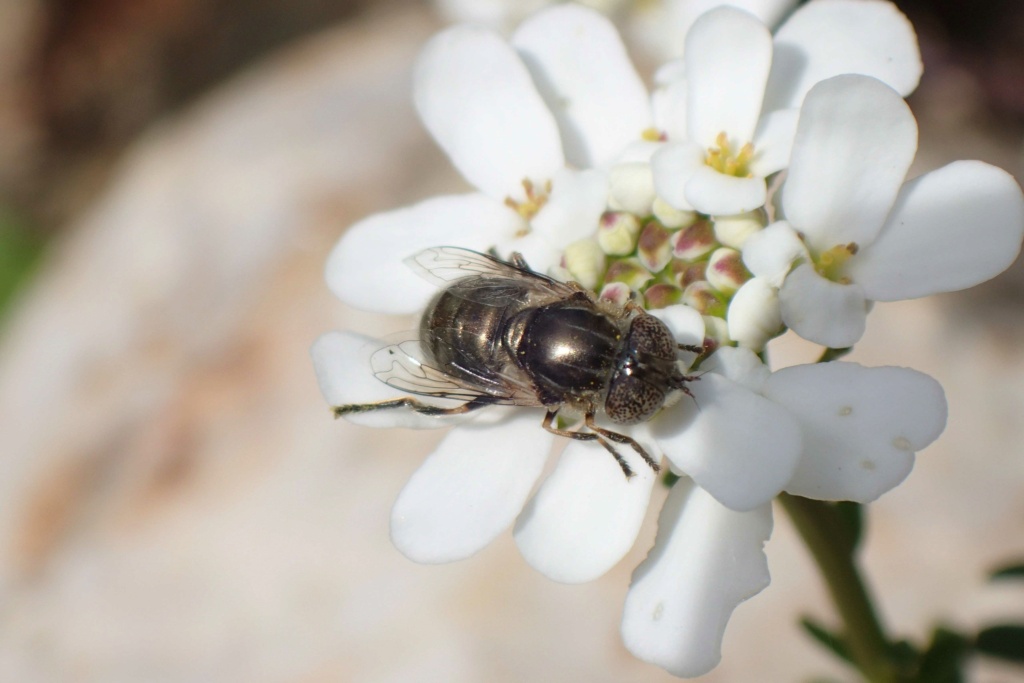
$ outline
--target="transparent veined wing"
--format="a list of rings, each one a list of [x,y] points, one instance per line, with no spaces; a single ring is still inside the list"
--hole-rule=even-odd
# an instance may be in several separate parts
[[[417,395],[467,401],[483,396],[490,397],[495,405],[541,406],[534,391],[517,379],[484,369],[460,366],[444,371],[425,362],[419,341],[411,340],[386,346],[373,354],[370,360],[372,370],[376,378],[396,389]]]

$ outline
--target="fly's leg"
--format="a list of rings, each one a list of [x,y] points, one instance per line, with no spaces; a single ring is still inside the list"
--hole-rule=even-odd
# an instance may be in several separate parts
[[[617,443],[630,445],[644,460],[652,469],[655,472],[660,472],[660,466],[640,444],[631,437],[598,426],[595,421],[593,412],[588,412],[585,416],[585,425],[592,431]]]
[[[557,410],[549,410],[546,415],[542,423],[542,427],[547,431],[556,435],[583,441],[596,441],[602,445],[616,460],[627,479],[633,477],[634,473],[623,457],[615,450],[614,446],[597,433],[563,430],[551,425],[557,414]]]
[[[510,262],[514,267],[531,272],[533,272],[523,256],[520,252],[513,252],[510,257]]]
[[[444,408],[423,403],[415,398],[407,397],[373,403],[340,405],[332,408],[335,418],[342,417],[346,415],[362,413],[385,409],[400,408],[409,408],[418,413],[431,416],[443,416],[463,414],[494,404],[495,400],[489,396],[479,396],[464,404],[450,408]]]

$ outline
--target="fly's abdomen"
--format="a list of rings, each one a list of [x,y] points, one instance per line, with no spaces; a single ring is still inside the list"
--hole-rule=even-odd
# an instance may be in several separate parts
[[[427,361],[446,374],[488,393],[492,393],[501,380],[501,373],[508,365],[510,361],[501,341],[506,319],[518,309],[520,301],[525,301],[525,293],[516,282],[503,280],[484,282],[472,278],[465,282],[458,282],[439,293],[427,308],[421,320],[420,339]]]

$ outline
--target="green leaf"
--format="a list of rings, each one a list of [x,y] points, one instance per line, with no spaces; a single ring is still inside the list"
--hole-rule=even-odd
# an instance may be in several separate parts
[[[20,288],[33,272],[42,251],[43,239],[11,214],[0,207],[0,318],[5,313]]]
[[[661,479],[662,484],[667,488],[671,488],[678,482],[681,477],[670,471],[666,471],[663,475]]]
[[[1024,625],[1009,624],[1005,625],[998,625],[983,629],[977,636],[974,646],[977,651],[981,653],[1013,662],[1024,664]]]
[[[1005,566],[995,570],[990,575],[990,579],[994,581],[996,580],[1011,579],[1024,579],[1024,563]]]
[[[813,619],[805,616],[801,618],[800,624],[808,634],[820,644],[840,658],[850,664],[855,664],[850,653],[849,648],[844,638],[831,631]]]
[[[963,667],[971,650],[971,646],[968,637],[941,626],[936,628],[932,635],[932,640],[921,659],[915,680],[921,683],[964,683]]]

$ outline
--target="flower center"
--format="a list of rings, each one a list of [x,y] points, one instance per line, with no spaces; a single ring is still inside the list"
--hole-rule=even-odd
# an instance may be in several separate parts
[[[521,201],[508,197],[504,200],[505,205],[515,210],[527,221],[531,220],[547,202],[552,189],[552,182],[549,180],[544,183],[542,187],[537,187],[529,178],[523,178],[522,183],[525,193],[526,199]]]
[[[752,143],[746,143],[734,154],[727,135],[723,130],[716,138],[716,146],[708,148],[708,153],[705,159],[705,163],[712,168],[723,174],[743,178],[753,176],[748,166],[754,155],[754,147]]]
[[[859,248],[857,244],[852,242],[846,245],[837,245],[820,254],[815,261],[814,265],[817,272],[828,280],[848,285],[851,281],[844,273],[845,265],[850,258],[858,252]]]

